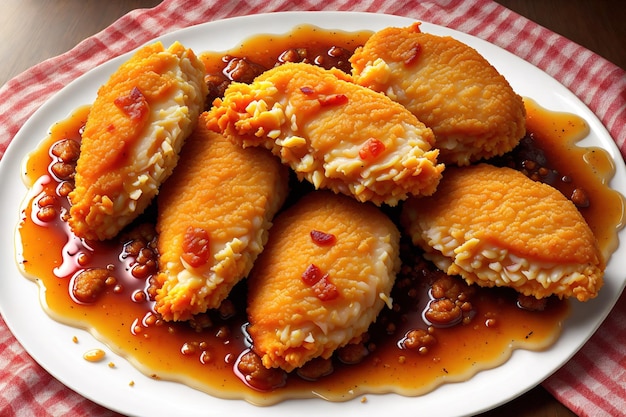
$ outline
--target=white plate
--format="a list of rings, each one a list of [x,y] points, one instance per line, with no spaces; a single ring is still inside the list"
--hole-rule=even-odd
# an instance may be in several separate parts
[[[517,350],[505,364],[494,369],[481,372],[466,382],[445,385],[424,396],[409,398],[396,395],[369,395],[366,405],[357,400],[341,403],[330,403],[319,399],[290,401],[269,407],[255,407],[243,401],[217,399],[181,384],[148,379],[122,358],[117,356],[89,334],[61,324],[49,318],[40,306],[37,286],[22,276],[16,265],[12,249],[21,200],[26,191],[20,176],[21,160],[45,138],[52,123],[67,117],[77,106],[92,102],[98,88],[128,55],[106,63],[69,84],[36,112],[14,139],[0,164],[0,261],[4,273],[0,281],[0,311],[12,332],[32,357],[56,378],[85,397],[124,414],[158,416],[184,415],[189,416],[223,415],[288,416],[344,416],[351,412],[364,411],[389,415],[418,411],[424,415],[453,416],[474,414],[490,409],[508,401],[537,385],[571,358],[603,321],[617,300],[626,282],[626,247],[621,246],[613,256],[606,270],[606,283],[598,298],[586,303],[574,303],[573,314],[565,324],[562,335],[553,347],[543,352]],[[295,12],[241,17],[208,23],[178,31],[158,38],[168,45],[177,40],[199,52],[206,50],[222,50],[234,47],[237,42],[257,33],[285,33],[301,22],[343,31],[376,30],[389,26],[405,26],[414,21],[403,17],[375,14],[335,12]],[[617,173],[610,186],[626,195],[626,169],[620,154],[609,134],[593,113],[566,88],[537,68],[500,48],[471,36],[424,22],[422,31],[443,35],[450,35],[475,48],[505,76],[520,95],[532,98],[545,108],[578,114],[590,124],[591,133],[582,144],[603,147],[617,162]],[[117,367],[111,370],[105,363],[93,364],[82,359],[82,354],[91,347],[103,347]],[[620,240],[626,239],[626,230],[621,230]],[[76,334],[81,344],[71,341]]]

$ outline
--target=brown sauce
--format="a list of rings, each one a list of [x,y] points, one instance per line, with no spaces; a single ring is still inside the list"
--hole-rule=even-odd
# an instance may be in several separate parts
[[[549,165],[560,174],[562,180],[557,184],[552,184],[571,199],[577,189],[586,194],[590,202],[598,202],[587,206],[579,206],[579,209],[597,238],[606,260],[617,247],[618,243],[617,233],[624,225],[625,220],[624,216],[626,203],[624,196],[606,186],[615,174],[614,161],[605,150],[597,147],[581,147],[576,144],[587,135],[589,129],[584,120],[567,113],[554,113],[549,117],[545,117],[545,111],[531,100],[526,99],[527,117],[527,127],[533,134],[535,140],[540,142]],[[581,159],[586,163],[578,163]]]
[[[300,52],[301,57],[309,59],[309,63],[322,64],[325,59],[331,59],[331,55],[328,55],[328,51],[333,48],[341,48],[351,51],[364,44],[371,35],[370,31],[351,32],[349,33],[337,30],[328,30],[309,25],[301,25],[284,35],[260,34],[244,41],[239,45],[229,50],[227,55],[247,58],[251,61],[268,68],[273,67],[276,61],[285,56],[284,52],[293,49]],[[205,52],[200,55],[207,66],[208,74],[220,69],[223,52]]]
[[[80,132],[90,110],[85,106],[52,127],[50,134],[28,158],[24,177],[31,190],[26,199],[19,231],[21,242],[19,261],[25,273],[40,284],[44,307],[52,318],[89,331],[152,378],[180,381],[217,397],[243,399],[256,404],[269,405],[287,398],[322,397],[332,401],[343,401],[368,393],[395,392],[406,395],[421,395],[443,383],[466,380],[477,372],[503,364],[515,348],[539,350],[551,345],[558,336],[569,309],[569,302],[550,299],[536,311],[519,307],[517,294],[505,289],[470,288],[458,279],[447,277],[423,261],[415,249],[405,242],[403,246],[403,267],[392,293],[393,308],[384,310],[361,344],[351,346],[358,349],[356,364],[347,364],[350,352],[342,351],[322,365],[332,367],[332,373],[322,377],[299,376],[296,372],[281,379],[282,387],[264,390],[240,372],[237,361],[249,348],[245,333],[245,282],[236,287],[223,308],[199,316],[190,323],[164,323],[152,310],[150,268],[139,274],[137,266],[150,266],[131,248],[134,242],[149,249],[153,240],[154,213],[152,208],[117,239],[101,243],[83,242],[72,234],[64,220],[69,206],[63,187],[65,181],[52,174],[51,166],[58,160],[50,150],[54,144],[65,139],[80,141]],[[573,115],[550,112],[527,100],[529,129],[523,148],[493,162],[515,166],[532,176],[536,174],[569,196],[575,188],[583,189],[589,205],[580,209],[600,242],[605,255],[615,249],[617,229],[622,226],[624,211],[623,198],[605,185],[614,173],[608,154],[599,149],[579,148],[574,144],[587,132],[584,121]],[[315,44],[316,56],[338,45],[351,51],[366,39],[368,33],[344,34],[304,26],[288,36],[260,37],[245,43],[228,55],[244,57],[264,67],[270,67],[282,51]],[[91,268],[106,270],[109,277],[96,301],[85,303],[77,300],[71,289],[78,273]],[[441,284],[459,314],[441,322],[425,320],[432,296]],[[210,74],[219,73],[229,63],[218,55],[204,54]],[[411,334],[420,336],[413,344],[406,340]],[[217,56],[222,64],[211,68]],[[541,171],[531,161],[544,164]]]

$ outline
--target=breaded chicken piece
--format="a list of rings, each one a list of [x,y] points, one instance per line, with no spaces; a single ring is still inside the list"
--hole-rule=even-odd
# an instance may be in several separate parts
[[[193,315],[218,307],[237,283],[247,275],[266,242],[272,218],[285,201],[288,191],[288,171],[269,151],[260,148],[243,149],[217,133],[207,130],[205,121],[202,116],[199,125],[188,139],[181,153],[180,166],[164,184],[157,198],[158,214],[156,227],[158,234],[159,270],[157,280],[161,287],[157,292],[155,309],[166,320],[187,320]]]
[[[448,169],[436,194],[427,198],[406,200],[401,217],[403,226],[413,242],[425,250],[425,256],[450,275],[460,275],[468,282],[488,287],[497,286],[511,287],[523,294],[541,298],[553,295],[563,298],[572,296],[582,301],[595,297],[603,282],[604,262],[593,233],[574,204],[553,187],[530,179],[518,171],[508,168],[500,168],[486,164]]]
[[[90,111],[82,137],[80,156],[77,163],[74,189],[69,196],[71,204],[69,223],[76,236],[94,240],[103,240],[111,238],[144,211],[157,192],[160,185],[171,173],[178,160],[178,154],[185,138],[190,134],[204,105],[207,90],[204,66],[191,50],[176,42],[166,50],[160,42],[142,48],[120,67],[100,89]]]
[[[420,32],[419,23],[403,28],[387,28],[375,33],[351,58],[354,82],[384,93],[405,107],[434,132],[436,141],[435,147],[440,150],[440,161],[446,164],[466,165],[475,161],[500,155],[513,149],[525,134],[525,110],[522,98],[515,93],[505,78],[483,57],[475,50],[467,45],[450,37],[443,37]]]
[[[218,130],[244,146],[265,146],[295,171],[300,179],[306,179],[318,189],[324,188],[355,197],[358,201],[370,201],[378,205],[385,203],[393,205],[411,195],[428,195],[434,193],[444,167],[437,163],[437,151],[430,148],[434,140],[432,132],[401,106],[383,95],[349,82],[349,76],[338,70],[327,70],[306,63],[288,63],[272,69],[258,76],[252,84],[232,83],[227,89],[223,100],[216,100],[210,112],[209,124],[212,129]]]
[[[325,191],[312,191],[277,217],[265,250],[259,257],[248,280],[248,301],[249,333],[253,342],[253,348],[267,368],[278,367],[290,371],[317,357],[329,358],[335,349],[361,337],[386,303],[391,304],[389,295],[400,266],[399,251],[399,231],[386,215],[373,205],[360,203],[346,196]]]

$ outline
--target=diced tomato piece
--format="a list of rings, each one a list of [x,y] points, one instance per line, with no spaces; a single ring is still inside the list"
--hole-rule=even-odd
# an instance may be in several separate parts
[[[208,232],[202,228],[190,226],[186,231],[183,240],[183,252],[182,257],[185,262],[194,268],[202,266],[208,262],[210,254],[210,247],[209,245],[210,241]]]
[[[127,115],[129,116],[131,120],[141,120],[148,114],[149,108],[148,103],[145,97],[137,87],[134,87],[128,95],[118,97],[114,100],[114,104]]]
[[[311,286],[318,282],[323,276],[321,269],[315,265],[311,263],[304,272],[301,277],[305,284]]]
[[[320,246],[333,246],[336,241],[336,236],[332,234],[316,230],[312,230],[310,233],[311,238],[313,242]]]
[[[363,160],[370,160],[374,159],[382,153],[385,149],[385,145],[379,140],[374,138],[371,138],[367,140],[359,151],[359,157]]]

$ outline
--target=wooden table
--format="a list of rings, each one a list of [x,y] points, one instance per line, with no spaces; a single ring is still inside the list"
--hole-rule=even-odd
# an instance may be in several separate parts
[[[2,0],[0,19],[0,86],[19,73],[44,60],[67,51],[83,39],[98,32],[132,9],[153,7],[159,4],[161,0]],[[544,1],[514,0],[497,0],[503,5],[536,22],[586,47],[621,67],[626,68],[626,9],[621,0],[558,0]],[[480,415],[484,417],[506,416],[513,417],[562,417],[575,415],[541,387],[537,387],[521,397],[496,409]]]

